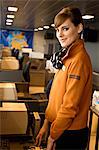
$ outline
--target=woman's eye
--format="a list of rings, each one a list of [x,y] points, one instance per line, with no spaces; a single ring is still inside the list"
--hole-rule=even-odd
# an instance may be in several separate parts
[[[66,31],[70,28],[67,27],[63,27],[63,30]]]

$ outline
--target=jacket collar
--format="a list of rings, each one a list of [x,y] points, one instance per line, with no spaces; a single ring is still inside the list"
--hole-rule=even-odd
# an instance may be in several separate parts
[[[82,47],[84,50],[84,43],[83,39],[79,39],[75,41],[68,49],[65,56],[62,58],[62,61],[66,58],[71,56],[74,55],[80,51],[81,51]]]

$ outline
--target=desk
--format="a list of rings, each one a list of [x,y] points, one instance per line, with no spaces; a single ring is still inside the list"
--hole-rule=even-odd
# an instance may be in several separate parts
[[[4,81],[5,82],[20,82],[24,81],[23,75],[23,71],[21,70],[0,70],[0,82]]]
[[[27,118],[28,119],[27,111],[26,107],[24,103],[3,103],[3,107],[0,107],[0,136],[3,135],[22,135],[26,134],[26,133],[28,122]]]
[[[45,109],[47,105],[48,100],[46,99],[32,99],[33,97],[33,95],[30,95],[26,93],[24,96],[26,97],[21,97],[21,96],[20,94],[20,99],[14,100],[0,100],[1,106],[1,110],[4,105],[4,103],[13,103],[11,104],[20,103],[25,103],[26,105],[28,116],[28,120],[27,121],[28,123],[27,124],[26,135],[30,135],[30,128],[34,127],[33,126],[32,124],[33,122],[33,112],[44,112]],[[35,125],[34,124],[35,128],[34,130],[35,132],[36,135],[36,132],[39,128]],[[35,122],[37,121],[38,123],[38,118]],[[39,123],[40,125],[40,120]]]
[[[96,110],[95,107],[91,106],[90,109],[90,116],[89,129],[89,137],[87,150],[89,150],[89,146],[91,133],[92,119],[93,114],[95,114],[98,118],[98,122],[96,135],[95,148],[95,150],[98,150],[98,146],[99,134],[99,111]]]

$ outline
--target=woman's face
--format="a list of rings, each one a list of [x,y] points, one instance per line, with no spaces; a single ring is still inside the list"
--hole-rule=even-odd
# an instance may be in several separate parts
[[[79,38],[79,34],[81,31],[80,32],[81,28],[81,24],[77,25],[79,26],[74,26],[74,24],[70,21],[72,20],[68,19],[66,21],[57,28],[56,29],[56,35],[62,47],[66,47],[65,48],[71,45],[75,40]]]

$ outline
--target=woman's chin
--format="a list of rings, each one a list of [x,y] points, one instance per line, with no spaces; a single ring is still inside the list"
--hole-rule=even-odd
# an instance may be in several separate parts
[[[65,44],[61,44],[61,47],[66,48],[68,46]]]

